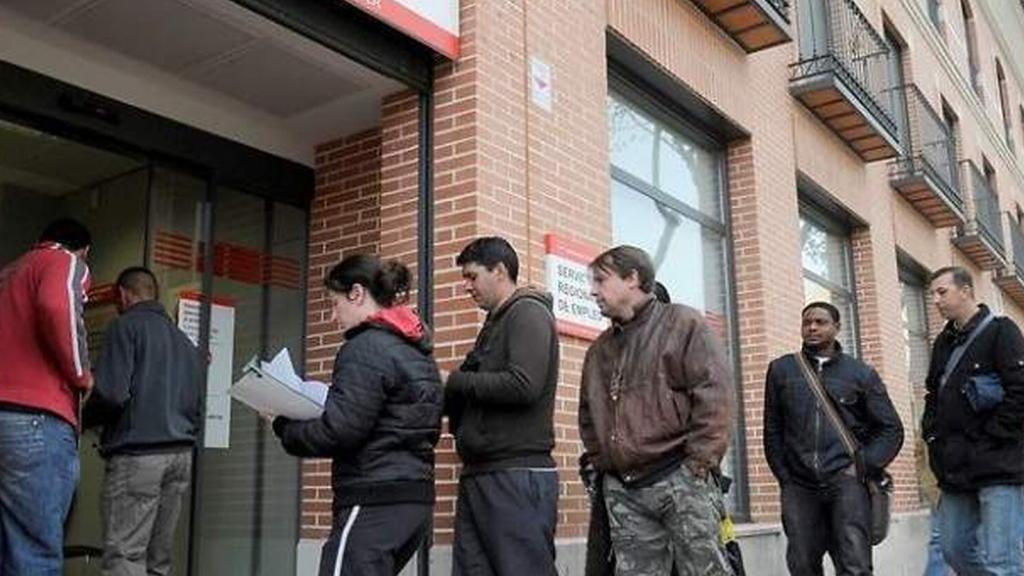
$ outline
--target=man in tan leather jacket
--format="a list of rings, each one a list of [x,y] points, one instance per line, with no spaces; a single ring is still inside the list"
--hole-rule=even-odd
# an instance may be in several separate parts
[[[620,246],[604,252],[591,263],[592,292],[603,314],[613,321],[588,350],[584,364],[580,398],[579,427],[585,450],[584,467],[602,473],[617,574],[669,574],[673,565],[680,576],[732,574],[719,538],[719,522],[725,513],[716,471],[729,443],[733,413],[733,388],[724,348],[696,309],[658,302],[653,294],[654,268],[649,256],[640,248]]]

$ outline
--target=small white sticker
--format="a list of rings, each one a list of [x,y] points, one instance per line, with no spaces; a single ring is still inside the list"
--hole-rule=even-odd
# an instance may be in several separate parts
[[[552,112],[553,98],[551,72],[551,66],[536,56],[532,56],[530,60],[530,75],[531,97],[532,102],[539,107],[548,112]]]

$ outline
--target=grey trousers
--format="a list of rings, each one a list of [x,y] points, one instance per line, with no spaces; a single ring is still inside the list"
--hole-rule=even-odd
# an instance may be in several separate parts
[[[105,576],[165,576],[170,573],[172,545],[183,498],[191,481],[192,449],[184,449],[180,451],[139,455],[116,455],[106,461],[102,500],[103,532],[104,549],[101,570]]]

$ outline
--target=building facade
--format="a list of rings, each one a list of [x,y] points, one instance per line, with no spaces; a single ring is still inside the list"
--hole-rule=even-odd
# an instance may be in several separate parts
[[[26,245],[41,223],[59,213],[86,219],[97,235],[92,321],[95,349],[111,311],[101,289],[125,266],[146,262],[159,274],[169,310],[197,310],[196,337],[227,363],[207,377],[207,427],[190,513],[181,534],[179,556],[191,574],[310,574],[331,524],[330,463],[284,456],[264,423],[223,395],[251,358],[288,347],[309,376],[327,380],[342,336],[331,323],[322,280],[329,267],[350,253],[375,252],[411,263],[419,278],[417,303],[434,328],[438,363],[453,369],[472,345],[483,315],[460,289],[456,254],[477,235],[505,235],[521,254],[521,281],[551,289],[567,304],[559,313],[562,366],[555,419],[561,483],[558,541],[562,573],[580,574],[589,503],[577,475],[576,409],[583,356],[597,326],[579,292],[578,263],[606,246],[630,242],[650,252],[673,299],[702,310],[728,346],[736,373],[737,432],[723,468],[736,480],[729,499],[747,559],[762,574],[785,574],[777,485],[765,462],[761,443],[764,373],[770,360],[799,346],[799,310],[809,300],[833,301],[843,313],[842,345],[878,369],[904,423],[908,440],[890,469],[896,481],[893,533],[875,552],[878,574],[915,573],[924,560],[927,514],[917,480],[915,447],[930,340],[942,325],[926,298],[927,274],[945,265],[965,265],[974,275],[980,300],[1021,323],[1024,309],[1024,6],[1012,0],[466,0],[459,2],[328,0],[308,2],[173,0],[38,3],[0,1],[0,169],[0,266]],[[459,463],[447,433],[438,448],[434,542],[427,561],[406,571],[448,574]],[[85,446],[80,503],[68,544],[89,547],[97,519],[87,511],[100,470]]]

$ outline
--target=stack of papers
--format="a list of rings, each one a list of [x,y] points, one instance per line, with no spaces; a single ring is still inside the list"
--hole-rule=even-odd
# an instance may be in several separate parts
[[[308,419],[317,418],[322,414],[328,391],[327,384],[313,380],[304,380],[296,373],[288,349],[282,349],[269,363],[255,358],[244,369],[242,378],[229,389],[229,394],[238,401],[263,414],[275,416],[283,416],[294,419]]]

